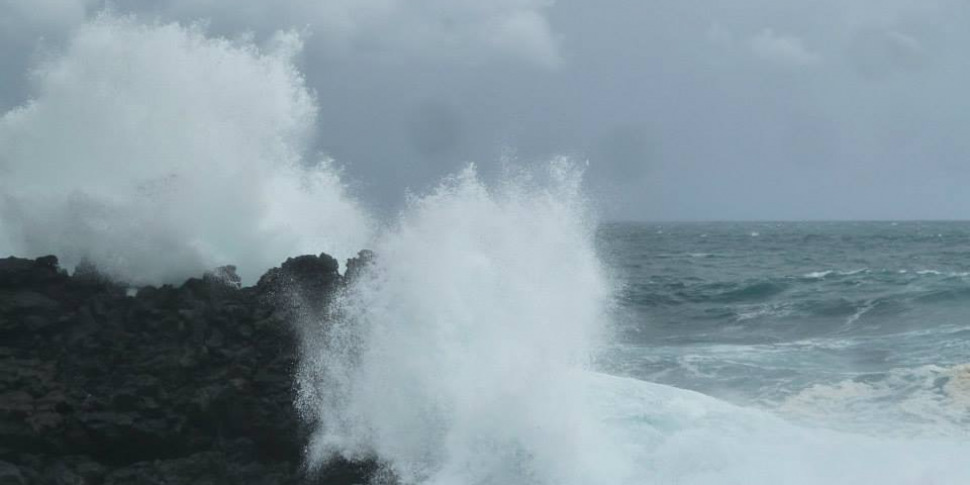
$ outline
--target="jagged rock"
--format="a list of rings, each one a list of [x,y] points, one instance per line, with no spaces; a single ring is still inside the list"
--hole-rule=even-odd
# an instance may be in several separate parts
[[[338,272],[339,263],[329,255],[323,254],[318,256],[306,255],[288,259],[278,268],[274,268],[270,270],[260,278],[257,284],[257,288],[273,291],[278,291],[282,289],[298,289],[293,287],[320,289],[331,286],[340,276]]]
[[[319,316],[329,303],[335,290],[339,286],[342,279],[338,271],[339,263],[326,253],[318,256],[306,255],[287,259],[280,267],[271,269],[259,279],[256,287],[260,294],[267,300],[282,309],[295,311],[304,316]],[[287,318],[295,318],[291,313],[286,313]]]
[[[314,476],[305,475],[301,462],[308,431],[293,407],[292,373],[296,366],[296,333],[290,319],[306,310],[321,314],[332,294],[344,284],[334,259],[326,255],[293,257],[263,276],[256,287],[242,288],[234,267],[222,267],[178,286],[145,287],[130,295],[91,266],[78,268],[72,276],[60,269],[54,256],[30,260],[12,258],[0,259],[0,484],[231,484],[364,483],[374,464],[337,463]]]
[[[20,468],[13,464],[5,461],[0,461],[0,485],[26,485],[27,482],[21,472]]]

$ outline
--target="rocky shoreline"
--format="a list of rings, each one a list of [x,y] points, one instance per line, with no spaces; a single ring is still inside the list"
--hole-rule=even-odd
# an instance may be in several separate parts
[[[308,428],[294,409],[293,375],[299,347],[293,322],[296,315],[319,311],[346,280],[338,271],[338,262],[328,255],[295,257],[266,273],[254,287],[241,287],[233,267],[224,267],[178,286],[144,287],[134,291],[111,282],[89,266],[82,265],[70,276],[52,256],[31,260],[12,258],[0,259],[0,485],[257,484],[363,484],[375,468],[373,463],[334,463],[318,472],[308,474],[302,463]],[[369,254],[348,262],[348,274],[358,270]]]

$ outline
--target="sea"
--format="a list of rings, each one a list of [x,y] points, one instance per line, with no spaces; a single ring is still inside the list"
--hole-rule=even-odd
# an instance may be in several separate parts
[[[602,223],[591,210],[579,172],[566,162],[551,164],[543,178],[517,176],[496,184],[483,183],[471,167],[418,199],[373,242],[375,264],[332,304],[333,321],[305,329],[303,358],[297,377],[300,410],[317,425],[307,450],[311,468],[334,458],[378,457],[389,483],[432,485],[970,485],[970,222],[908,222]]]
[[[601,225],[597,235],[598,251],[616,279],[612,343],[601,353],[596,365],[603,373],[630,378],[631,390],[619,402],[654,399],[656,409],[636,408],[626,418],[638,423],[632,442],[659,431],[656,443],[640,456],[650,456],[640,483],[835,484],[970,484],[970,329],[970,222],[873,221],[869,222],[760,222],[614,223]],[[669,386],[644,389],[642,384]]]
[[[617,338],[601,363],[613,373],[701,392],[739,405],[760,408],[796,422],[887,436],[940,436],[967,437],[970,430],[970,222],[868,222],[618,223],[603,225],[599,234],[600,251],[619,280],[617,295]]]

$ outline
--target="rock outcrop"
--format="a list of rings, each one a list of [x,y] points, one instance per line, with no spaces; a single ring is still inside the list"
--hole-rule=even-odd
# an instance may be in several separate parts
[[[323,255],[294,258],[266,274],[255,287],[241,287],[234,267],[224,267],[178,286],[146,287],[133,291],[115,284],[88,265],[81,265],[72,277],[59,268],[54,256],[34,260],[0,259],[0,485],[165,484],[341,484],[364,483],[374,464],[335,463],[312,477],[303,471],[302,454],[308,431],[295,412],[292,378],[298,345],[289,319],[297,312],[319,312],[343,281],[334,258]]]

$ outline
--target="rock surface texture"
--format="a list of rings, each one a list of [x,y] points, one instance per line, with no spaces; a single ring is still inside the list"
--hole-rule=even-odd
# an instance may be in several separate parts
[[[72,277],[58,267],[57,258],[0,259],[0,485],[257,484],[365,484],[373,464],[333,463],[318,474],[308,475],[301,464],[308,430],[295,411],[292,378],[299,346],[290,320],[299,312],[319,312],[343,281],[334,258],[323,255],[294,258],[267,273],[255,287],[241,287],[233,267],[226,267],[178,286],[145,287],[134,292],[113,283],[82,264]]]

